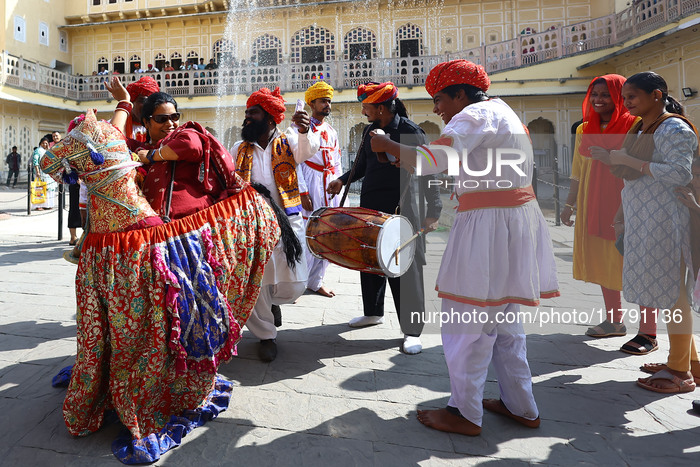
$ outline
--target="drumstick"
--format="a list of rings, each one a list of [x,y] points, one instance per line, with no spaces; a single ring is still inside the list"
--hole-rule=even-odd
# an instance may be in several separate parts
[[[394,254],[395,258],[395,262],[397,266],[398,264],[398,259],[400,250],[408,245],[413,241],[420,236],[424,234],[424,229],[420,229],[418,232],[411,237],[405,242],[396,249]]]

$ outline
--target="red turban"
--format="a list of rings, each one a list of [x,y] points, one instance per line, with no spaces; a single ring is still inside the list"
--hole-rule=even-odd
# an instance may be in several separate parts
[[[148,76],[144,76],[137,81],[129,84],[126,88],[130,96],[131,101],[133,102],[140,96],[148,97],[152,94],[160,91],[159,85],[152,77]]]
[[[431,70],[426,79],[425,86],[428,93],[432,96],[449,86],[457,84],[467,84],[475,87],[483,91],[487,91],[490,85],[490,80],[483,66],[462,59],[440,63]]]
[[[276,124],[280,123],[284,120],[285,104],[284,99],[281,94],[278,86],[274,91],[271,91],[267,88],[262,88],[252,94],[248,99],[246,105],[246,109],[259,104],[264,110],[272,116]]]
[[[398,97],[398,88],[391,82],[380,83],[370,82],[369,83],[363,84],[358,87],[358,101],[365,103],[378,104],[393,100]]]

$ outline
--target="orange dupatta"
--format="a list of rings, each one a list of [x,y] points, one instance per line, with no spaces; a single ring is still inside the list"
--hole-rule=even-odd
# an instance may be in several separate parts
[[[598,146],[610,150],[621,148],[627,133],[636,120],[623,105],[621,90],[626,78],[620,75],[611,74],[595,78],[590,83],[583,104],[584,127],[579,152],[584,157],[591,158],[590,146]],[[596,236],[612,241],[616,240],[614,230],[611,225],[615,215],[621,203],[621,191],[624,185],[623,181],[611,174],[609,166],[597,160],[592,160],[588,183],[587,228],[588,234]],[[615,106],[615,110],[606,128],[601,131],[600,115],[594,111],[590,98],[594,86],[600,79],[604,80],[607,85],[611,97]]]

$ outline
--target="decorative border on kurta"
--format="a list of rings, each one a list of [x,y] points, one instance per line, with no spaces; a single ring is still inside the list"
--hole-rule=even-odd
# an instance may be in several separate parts
[[[536,298],[513,297],[513,296],[504,297],[496,299],[484,299],[462,296],[441,291],[436,287],[439,297],[442,298],[452,300],[461,303],[482,307],[490,307],[513,303],[528,306],[536,306],[540,304],[540,300]],[[560,296],[560,292],[557,290],[540,292],[540,299],[554,298]]]

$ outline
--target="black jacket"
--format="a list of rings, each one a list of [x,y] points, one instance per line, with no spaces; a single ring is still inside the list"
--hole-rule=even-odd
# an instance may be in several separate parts
[[[403,169],[398,168],[389,163],[380,163],[375,153],[371,151],[369,132],[379,127],[375,122],[366,127],[363,133],[363,142],[356,156],[357,160],[352,182],[363,178],[360,201],[361,206],[390,214],[394,214],[402,196],[401,205],[399,213],[410,220],[416,231],[421,228],[422,219],[420,219],[415,196],[414,182],[416,178],[423,191],[427,205],[426,217],[433,218],[439,218],[442,207],[438,185],[428,187],[428,181],[436,179],[433,175],[415,177]],[[396,115],[390,124],[381,129],[394,141],[411,146],[417,146],[426,143],[425,133],[418,125],[406,118]],[[424,258],[422,248],[418,248],[416,260],[424,265]],[[347,185],[350,173],[348,172],[339,177]]]

